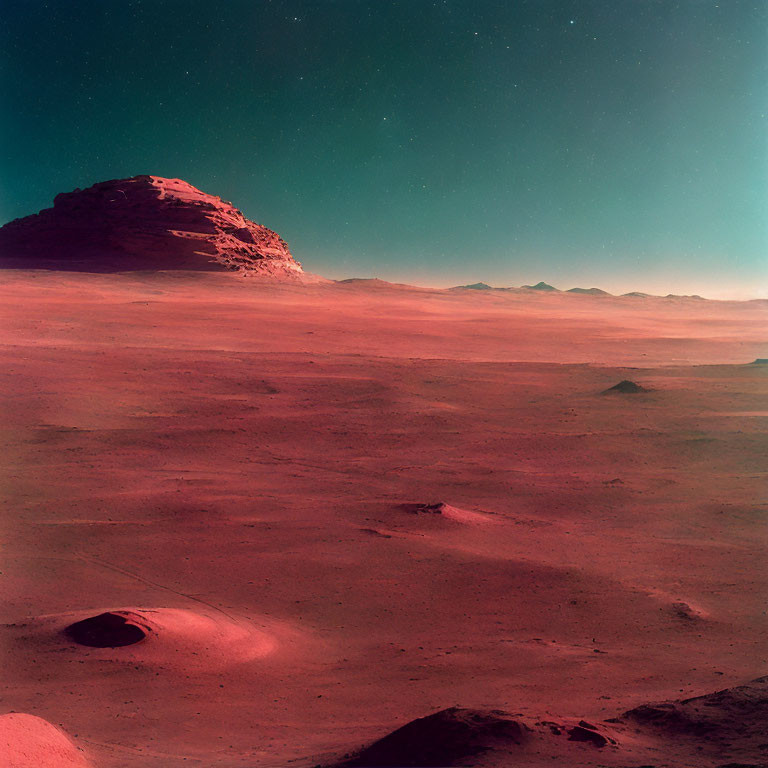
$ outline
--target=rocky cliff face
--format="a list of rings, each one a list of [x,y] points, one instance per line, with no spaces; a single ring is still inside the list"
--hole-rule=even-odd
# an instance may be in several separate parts
[[[184,181],[145,175],[99,183],[87,189],[56,195],[53,208],[11,222],[0,228],[0,266],[8,268],[46,268],[96,272],[181,269],[211,271],[236,270],[267,276],[301,278],[303,270],[291,255],[287,245],[276,233],[247,219],[230,203],[202,192]]]

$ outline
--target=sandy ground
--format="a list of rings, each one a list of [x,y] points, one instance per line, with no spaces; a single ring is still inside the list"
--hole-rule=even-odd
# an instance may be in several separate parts
[[[766,543],[767,367],[748,363],[768,356],[768,302],[730,302],[402,289],[366,283],[308,286],[265,285],[232,275],[175,273],[108,275],[7,271],[1,281],[4,491],[3,544],[2,711],[31,714],[63,729],[93,764],[105,768],[201,766],[313,766],[341,759],[410,721],[452,706],[512,712],[531,719],[601,722],[646,702],[689,697],[739,685],[768,672]],[[567,741],[568,762],[550,763],[529,747],[514,765],[721,765],[740,758],[738,738],[730,748],[633,735],[616,726],[616,747]],[[126,611],[148,635],[140,644],[101,648],[78,645],[63,630],[72,623],[109,611]],[[625,378],[652,390],[638,395],[600,394]]]

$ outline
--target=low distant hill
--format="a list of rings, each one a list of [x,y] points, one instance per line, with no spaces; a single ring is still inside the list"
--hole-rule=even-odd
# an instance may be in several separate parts
[[[542,281],[534,285],[523,285],[522,288],[531,290],[544,291],[558,291],[559,289]]]
[[[493,287],[483,282],[476,283],[467,285],[455,286],[454,289],[459,289],[482,290],[495,290]]]
[[[566,292],[580,294],[600,296],[610,296],[611,294],[601,289],[597,288],[582,288],[577,287],[566,290]]]
[[[435,290],[403,283],[395,283],[383,280],[379,278],[348,278],[335,281],[337,285],[356,287],[379,290],[393,289],[414,291]]]

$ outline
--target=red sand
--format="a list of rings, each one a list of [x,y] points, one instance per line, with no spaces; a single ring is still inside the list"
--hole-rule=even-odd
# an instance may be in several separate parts
[[[84,753],[62,730],[40,718],[31,715],[16,713],[0,714],[0,757],[3,768],[91,768],[91,764]]]
[[[484,752],[453,763],[504,766],[707,766],[761,762],[754,741],[705,737],[703,728],[612,717],[649,702],[681,699],[743,684],[766,672],[765,545],[766,366],[745,364],[768,354],[767,304],[527,293],[445,292],[361,284],[270,286],[225,273],[83,274],[7,271],[0,287],[6,513],[3,517],[5,611],[3,707],[57,723],[103,768],[314,765],[340,761],[409,722],[458,705],[481,713],[438,722],[439,728],[471,727]],[[73,621],[120,611],[148,628],[146,640],[114,649],[77,645],[64,631]],[[727,695],[708,708],[736,728],[761,708],[744,715]],[[532,730],[524,747],[506,738],[517,726],[493,727],[493,709]],[[568,735],[582,720],[618,743],[601,745]],[[602,392],[626,378],[651,391],[630,394]],[[430,513],[417,507],[445,503]]]

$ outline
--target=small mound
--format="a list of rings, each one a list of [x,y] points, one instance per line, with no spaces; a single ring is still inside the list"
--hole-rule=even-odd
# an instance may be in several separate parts
[[[427,516],[439,516],[440,518],[466,524],[483,524],[492,522],[492,518],[487,514],[469,511],[451,505],[444,502],[439,502],[431,504],[409,504],[403,505],[406,510],[412,514]]]
[[[506,712],[468,709],[453,707],[410,722],[354,755],[349,761],[341,764],[349,768],[368,766],[373,767],[395,766],[424,767],[454,766],[495,748],[499,744],[521,745],[528,737],[529,729],[522,723],[513,719]]]
[[[694,621],[706,618],[706,614],[700,609],[684,601],[674,601],[671,606],[673,612],[677,617],[686,621]]]
[[[76,622],[65,629],[65,633],[75,642],[81,645],[101,648],[126,646],[140,642],[147,637],[147,631],[136,620],[135,616],[128,613],[108,612]]]
[[[442,502],[431,504],[409,505],[409,511],[415,514],[442,514],[449,509],[449,505]]]
[[[11,713],[0,716],[0,764],[5,768],[88,768],[92,765],[83,752],[64,732],[44,719],[29,714],[19,713]]]
[[[612,387],[604,390],[603,394],[617,393],[624,394],[633,394],[651,391],[646,388],[630,380],[623,380]]]

